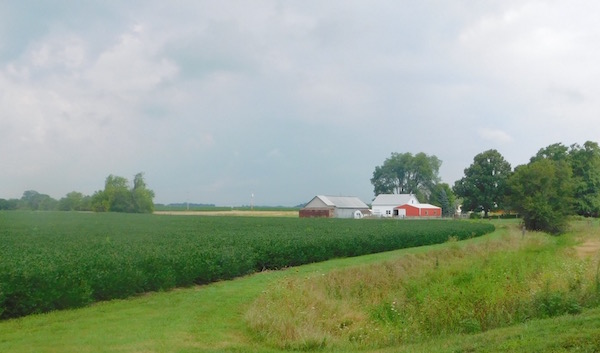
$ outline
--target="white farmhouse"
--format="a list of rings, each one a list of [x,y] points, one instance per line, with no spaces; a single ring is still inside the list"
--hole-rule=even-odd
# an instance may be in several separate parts
[[[418,205],[419,203],[416,197],[412,194],[379,194],[372,202],[372,212],[374,216],[379,217],[389,217],[398,216],[398,209],[394,209],[399,206],[408,204],[411,205]]]

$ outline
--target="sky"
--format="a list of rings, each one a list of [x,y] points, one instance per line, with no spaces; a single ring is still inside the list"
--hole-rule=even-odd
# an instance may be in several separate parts
[[[494,1],[302,0],[209,1],[199,0],[126,2],[113,0],[63,1],[8,0],[0,2],[0,198],[20,198],[25,190],[35,190],[58,199],[74,190],[89,195],[103,188],[108,174],[132,178],[141,171],[157,203],[194,202],[230,206],[250,205],[293,206],[310,201],[315,195],[356,196],[368,203],[373,199],[372,173],[392,152],[435,155],[441,160],[440,179],[453,186],[472,162],[475,155],[496,148],[513,167],[526,163],[538,150],[553,143],[574,144],[600,140],[600,1]]]

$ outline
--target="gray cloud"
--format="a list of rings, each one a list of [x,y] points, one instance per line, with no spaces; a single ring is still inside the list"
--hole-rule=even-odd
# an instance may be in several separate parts
[[[477,153],[496,147],[513,166],[527,161],[538,149],[555,142],[572,143],[596,139],[599,89],[597,40],[600,33],[593,9],[599,6],[590,0],[566,4],[542,1],[454,2],[450,3],[378,1],[288,2],[266,0],[251,2],[184,1],[175,3],[148,1],[141,7],[118,2],[53,2],[52,6],[30,2],[7,1],[0,5],[0,162],[4,166],[0,181],[0,197],[18,197],[28,188],[60,197],[73,190],[90,193],[102,187],[108,173],[130,177],[143,170],[158,202],[195,201],[229,205],[248,204],[252,192],[257,204],[294,205],[308,200],[317,193],[355,195],[368,202],[372,199],[371,173],[392,152],[426,152],[442,159],[441,178],[452,185]]]

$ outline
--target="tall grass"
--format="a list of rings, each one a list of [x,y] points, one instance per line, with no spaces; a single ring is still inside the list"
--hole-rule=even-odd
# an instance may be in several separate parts
[[[262,295],[247,312],[246,320],[258,339],[273,347],[302,350],[330,347],[354,349],[373,348],[416,342],[448,334],[469,334],[520,323],[532,319],[579,313],[584,308],[598,305],[600,297],[599,261],[597,257],[579,258],[571,248],[568,236],[558,238],[532,232],[523,238],[515,227],[501,239],[464,247],[454,244],[442,250],[419,255],[410,255],[381,264],[366,266],[320,274],[301,279],[291,278],[271,288]]]

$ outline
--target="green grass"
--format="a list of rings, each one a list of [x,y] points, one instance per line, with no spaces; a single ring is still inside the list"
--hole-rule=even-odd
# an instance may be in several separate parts
[[[258,338],[270,346],[303,350],[311,347],[376,348],[429,340],[438,336],[460,333],[475,333],[525,322],[532,319],[579,313],[585,308],[597,306],[600,298],[600,285],[597,260],[574,257],[567,237],[550,237],[540,234],[532,234],[523,238],[514,227],[510,233],[494,241],[464,247],[451,243],[446,248],[418,255],[414,254],[372,265],[333,271],[306,278],[291,279],[270,288],[262,294],[247,314],[248,321]]]
[[[286,351],[264,345],[248,327],[245,317],[256,301],[268,289],[286,282],[300,280],[337,271],[352,270],[397,260],[407,256],[418,256],[454,247],[484,245],[491,240],[505,238],[511,227],[501,227],[493,234],[471,240],[335,260],[292,268],[282,271],[267,271],[234,280],[166,292],[153,293],[130,299],[99,303],[86,308],[48,313],[0,322],[0,352],[238,352],[253,352],[278,353]],[[368,350],[334,346],[325,348],[326,352],[483,352],[597,352],[600,348],[600,309],[586,309],[577,315],[567,315],[546,319],[529,320],[521,324],[476,334],[448,334],[436,336],[422,342]],[[566,246],[575,242],[579,232],[561,242]],[[598,230],[594,227],[594,232],[586,237],[598,237]]]

